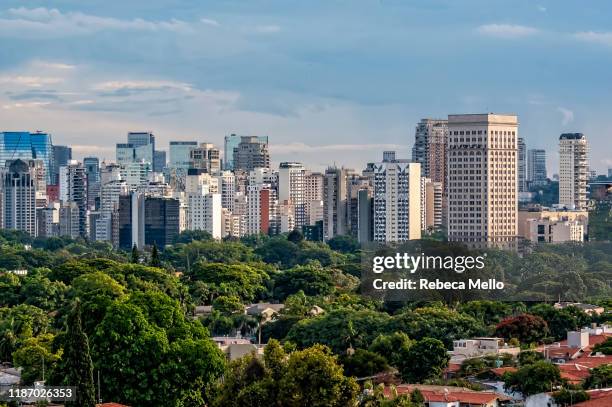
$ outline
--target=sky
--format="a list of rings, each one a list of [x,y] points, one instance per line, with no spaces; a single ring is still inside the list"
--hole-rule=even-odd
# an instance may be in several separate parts
[[[57,1],[1,0],[0,5],[0,131],[40,130],[52,133],[54,144],[72,145],[75,158],[91,155],[113,161],[117,142],[125,142],[127,131],[153,131],[159,149],[167,149],[169,140],[192,140],[216,143],[221,149],[225,134],[269,135],[272,161],[301,161],[316,171],[334,164],[362,170],[366,162],[381,160],[383,150],[396,150],[400,158],[410,158],[416,122],[425,117],[441,117],[458,113],[517,113],[520,121],[519,133],[530,148],[546,148],[550,174],[558,172],[558,136],[564,132],[585,132],[590,144],[591,167],[601,173],[612,165],[612,4],[609,0],[574,1],[562,0],[239,0]]]

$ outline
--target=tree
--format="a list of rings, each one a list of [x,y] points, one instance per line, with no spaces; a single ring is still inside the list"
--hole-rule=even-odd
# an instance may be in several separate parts
[[[151,255],[150,263],[149,263],[151,267],[161,267],[161,262],[159,256],[157,245],[158,244],[154,243],[152,248]]]
[[[239,297],[233,295],[231,296],[220,296],[216,298],[213,302],[213,308],[221,313],[221,314],[226,315],[239,314],[244,312],[245,306],[241,301]]]
[[[287,370],[281,381],[281,386],[279,394],[280,405],[291,407],[305,406],[320,407],[338,407],[351,405],[355,402],[359,388],[354,379],[348,378],[343,375],[342,369],[337,363],[336,357],[331,355],[328,347],[316,345],[310,348],[292,353],[287,362]]]
[[[340,357],[340,361],[344,368],[344,372],[346,376],[365,377],[371,376],[388,370],[389,366],[387,360],[382,356],[376,353],[362,349],[356,349],[353,354],[346,354]]]
[[[520,366],[524,366],[532,364],[536,362],[544,360],[544,356],[542,353],[535,351],[531,350],[527,350],[519,353],[518,358],[518,363]]]
[[[93,378],[93,365],[90,353],[88,337],[82,329],[80,301],[77,299],[67,321],[67,333],[64,342],[64,353],[62,357],[64,362],[65,379],[64,384],[76,387],[77,402],[67,402],[68,407],[70,405],[82,407],[95,407],[95,392]]]
[[[505,389],[514,392],[519,392],[525,396],[536,394],[552,390],[554,386],[561,384],[561,377],[559,368],[555,365],[546,361],[539,361],[532,364],[521,367],[517,371],[504,373],[503,379],[505,383]]]
[[[605,364],[591,369],[590,374],[587,378],[585,382],[584,387],[589,389],[596,388],[606,388],[612,386],[612,364]]]
[[[548,324],[541,317],[528,314],[524,314],[504,319],[496,326],[495,335],[502,337],[508,340],[512,338],[517,338],[520,342],[525,344],[536,343],[540,341],[548,335]]]
[[[598,352],[602,353],[606,355],[612,355],[612,338],[607,338],[604,342],[596,344],[593,349],[594,352]]]
[[[134,244],[132,248],[131,257],[131,262],[135,264],[139,264],[140,262],[140,254],[137,246]]]
[[[572,406],[578,403],[589,400],[590,398],[589,394],[582,390],[569,390],[564,388],[560,390],[553,393],[552,395],[557,406]]]
[[[355,253],[359,248],[359,242],[354,237],[347,235],[334,236],[334,237],[327,241],[327,243],[332,250],[338,251],[344,253]]]
[[[310,265],[306,266],[297,266],[277,274],[274,279],[274,298],[282,301],[290,295],[295,294],[301,291],[307,296],[321,296],[330,294],[334,289],[335,282],[332,277],[332,272],[317,265]]]
[[[367,349],[373,341],[379,334],[387,332],[387,328],[390,318],[387,314],[368,310],[357,311],[335,310],[314,318],[304,319],[294,324],[289,331],[285,340],[295,343],[298,347],[303,348],[317,344],[322,344],[328,346],[337,354],[344,353],[348,347]]]
[[[293,229],[287,236],[287,240],[295,244],[299,243],[304,240],[304,236],[303,236],[302,232],[297,229]]]
[[[240,407],[244,406],[261,407],[291,407],[310,406],[343,407],[355,404],[359,388],[354,379],[345,377],[335,356],[331,355],[329,349],[320,345],[287,354],[277,341],[271,340],[265,348],[263,361],[252,354],[231,362],[223,380],[216,383],[211,390],[211,405],[215,407]]]
[[[401,359],[398,368],[403,380],[408,382],[419,383],[431,378],[439,377],[448,364],[450,358],[444,345],[441,341],[431,338],[424,338],[410,347],[404,358]]]
[[[403,356],[407,354],[408,351],[414,342],[403,332],[396,332],[387,335],[383,334],[379,335],[372,343],[369,350],[382,356],[393,366],[398,366]]]
[[[47,333],[35,337],[29,338],[22,342],[18,349],[13,354],[13,364],[22,368],[21,375],[21,379],[23,384],[31,385],[34,381],[46,379],[44,372],[53,371],[54,366],[60,358],[60,352],[53,352],[52,345],[54,335]]]

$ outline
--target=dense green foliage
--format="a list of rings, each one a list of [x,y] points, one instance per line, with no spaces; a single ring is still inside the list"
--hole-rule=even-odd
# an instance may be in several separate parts
[[[498,335],[524,346],[565,337],[565,332],[595,322],[606,322],[610,316],[589,316],[575,307],[558,310],[547,304],[503,303],[492,301],[448,302],[386,303],[359,294],[360,250],[353,238],[336,237],[327,244],[304,241],[297,232],[291,236],[254,236],[240,240],[216,241],[206,234],[189,232],[180,235],[172,246],[124,253],[113,251],[108,245],[67,239],[34,239],[16,232],[0,231],[0,360],[21,367],[24,384],[42,379],[43,360],[47,384],[63,384],[75,371],[84,372],[82,387],[90,389],[88,353],[95,378],[100,373],[102,398],[132,405],[197,406],[204,405],[345,405],[358,397],[354,377],[368,377],[383,372],[396,372],[404,381],[439,383],[453,340],[483,335]],[[488,254],[492,267],[506,273],[516,290],[530,290],[539,285],[555,300],[559,294],[612,306],[604,279],[612,279],[612,244],[600,242],[590,244],[536,247],[526,256],[491,250]],[[257,343],[260,332],[263,343],[271,340],[263,360],[247,357],[229,364],[210,336],[242,334]],[[521,368],[509,385],[526,394],[538,389],[531,376],[556,384],[555,372],[539,361],[536,353],[516,362]],[[286,307],[270,320],[244,311],[250,303],[259,302],[284,303]],[[371,397],[362,399],[371,406],[418,406],[420,401],[400,396],[392,403],[373,390]],[[480,374],[499,361],[485,359],[466,363],[462,375]],[[589,382],[594,387],[610,382],[609,371],[595,369]],[[195,317],[196,306],[213,306],[211,313]],[[75,325],[74,304],[79,303],[81,321]],[[25,277],[4,271],[27,269]],[[601,344],[598,350],[606,353],[609,344]]]

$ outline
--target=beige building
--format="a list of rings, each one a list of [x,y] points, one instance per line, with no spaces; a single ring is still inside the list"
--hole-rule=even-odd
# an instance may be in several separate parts
[[[588,148],[586,137],[581,133],[565,133],[560,136],[559,143],[560,160],[559,163],[559,204],[570,208],[574,208],[580,210],[586,210],[588,205],[587,193],[588,173],[589,169],[587,156]]]
[[[422,177],[421,180],[421,229],[424,231],[433,231],[439,229],[442,225],[442,212],[443,208],[442,204],[443,200],[443,188],[442,183],[433,181],[429,178]]]
[[[541,207],[536,207],[525,210],[521,210],[518,214],[518,233],[519,237],[535,242],[540,242],[559,243],[567,241],[584,241],[584,236],[588,234],[588,211],[560,209],[556,209]]]
[[[473,247],[494,246],[508,248],[516,248],[518,199],[517,190],[518,165],[517,159],[518,120],[516,115],[482,114],[448,115],[448,149],[447,153],[448,165],[448,232],[449,240],[463,242]]]

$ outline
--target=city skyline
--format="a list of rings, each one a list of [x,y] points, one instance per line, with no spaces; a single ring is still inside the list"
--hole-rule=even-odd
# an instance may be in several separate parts
[[[480,112],[517,113],[528,149],[553,147],[561,133],[582,132],[590,139],[592,168],[601,174],[612,164],[607,142],[612,135],[605,113],[610,109],[605,72],[612,42],[606,13],[612,6],[602,1],[580,6],[569,2],[518,2],[511,10],[497,2],[468,1],[458,5],[446,0],[426,3],[389,1],[353,3],[350,9],[341,3],[310,5],[272,1],[238,4],[216,2],[202,6],[195,3],[160,1],[145,6],[110,2],[29,2],[26,8],[22,2],[8,0],[0,10],[0,58],[0,116],[4,130],[40,129],[53,135],[55,144],[72,145],[75,158],[93,155],[109,160],[114,158],[114,143],[121,142],[129,131],[153,131],[160,149],[166,150],[170,140],[196,140],[222,146],[223,138],[230,133],[269,137],[273,162],[290,161],[296,152],[307,167],[320,170],[333,163],[358,170],[386,150],[397,150],[400,157],[410,158],[416,124],[424,117],[445,118],[449,114]],[[558,154],[548,155],[549,174],[558,172]]]

